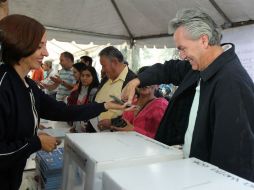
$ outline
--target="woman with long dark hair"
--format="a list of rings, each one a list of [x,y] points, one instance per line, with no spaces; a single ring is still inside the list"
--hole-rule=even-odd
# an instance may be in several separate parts
[[[95,94],[96,94],[99,84],[99,82],[95,68],[91,66],[85,66],[82,62],[83,66],[79,68],[75,68],[79,73],[79,77],[78,88],[72,92],[70,96],[67,99],[68,104],[71,105],[82,105],[93,102]],[[86,132],[87,124],[87,122],[81,121],[75,121],[77,122],[72,122],[72,126],[74,126],[69,130],[72,132]],[[89,132],[93,132],[91,130],[91,126],[89,126],[88,129]]]

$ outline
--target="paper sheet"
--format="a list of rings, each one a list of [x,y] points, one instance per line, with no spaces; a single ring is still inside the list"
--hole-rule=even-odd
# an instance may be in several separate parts
[[[97,132],[101,132],[99,128],[98,129],[99,118],[97,117],[95,117],[89,120],[91,124],[96,131]]]

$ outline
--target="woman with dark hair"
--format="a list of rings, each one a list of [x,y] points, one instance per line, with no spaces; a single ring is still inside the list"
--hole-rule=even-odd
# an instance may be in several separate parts
[[[72,70],[73,74],[75,81],[76,79],[76,84],[74,86],[72,90],[72,92],[77,90],[79,88],[80,80],[81,70],[85,67],[87,66],[83,63],[81,62],[79,62],[74,64],[73,63]]]
[[[72,92],[70,96],[67,99],[68,104],[71,105],[81,105],[85,104],[90,103],[92,102],[97,91],[98,85],[99,87],[99,82],[95,68],[90,66],[85,66],[80,69],[80,77],[78,87],[78,89]],[[85,122],[81,121],[78,121],[73,123],[73,128],[69,131],[74,132],[86,132],[86,127]],[[89,129],[93,129],[90,126]],[[89,132],[93,132],[91,131],[89,130]]]
[[[33,19],[22,15],[10,15],[0,21],[0,29],[2,32],[0,39],[3,48],[2,57],[4,64],[0,65],[0,183],[1,189],[5,189],[18,190],[21,183],[23,171],[28,157],[33,153],[41,149],[49,152],[56,148],[58,143],[57,139],[46,134],[42,133],[37,134],[37,129],[41,118],[58,121],[83,120],[95,117],[100,113],[109,109],[122,109],[122,106],[110,102],[102,103],[96,103],[79,106],[68,106],[62,102],[58,102],[42,92],[37,86],[36,83],[27,77],[30,70],[37,69],[41,66],[43,58],[48,55],[46,47],[46,35],[45,28],[40,23]]]
[[[94,67],[90,66],[87,66],[81,70],[81,75],[80,79],[81,83],[81,88],[80,92],[81,92],[83,87],[84,91],[87,91],[86,95],[86,99],[85,99],[84,103],[89,103],[93,102],[95,94],[96,94],[99,85],[99,81],[98,78],[97,73]]]

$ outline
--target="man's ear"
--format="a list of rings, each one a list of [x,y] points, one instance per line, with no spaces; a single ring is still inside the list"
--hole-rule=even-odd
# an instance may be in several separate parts
[[[204,34],[203,35],[202,34],[200,38],[202,46],[206,49],[207,47],[208,49],[209,43],[209,39],[208,35]]]
[[[117,57],[116,59],[115,57],[111,59],[111,63],[114,65],[116,65],[118,62]]]

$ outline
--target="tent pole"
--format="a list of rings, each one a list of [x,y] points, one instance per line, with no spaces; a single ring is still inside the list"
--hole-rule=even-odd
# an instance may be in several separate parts
[[[66,33],[72,33],[76,34],[92,36],[99,37],[114,39],[130,40],[128,39],[131,39],[127,36],[121,35],[117,35],[109,34],[99,33],[87,31],[72,29],[68,29],[56,27],[50,26],[45,26],[46,29],[50,31],[54,31]]]
[[[209,0],[209,1],[218,12],[224,19],[224,20],[227,22],[223,24],[222,28],[228,28],[232,26],[232,22],[229,18],[223,11],[215,1],[216,0]]]
[[[115,1],[116,0],[111,0],[111,2],[119,17],[124,26],[128,33],[130,42],[130,48],[131,48],[135,45],[134,40],[134,38],[127,24],[120,11]]]

